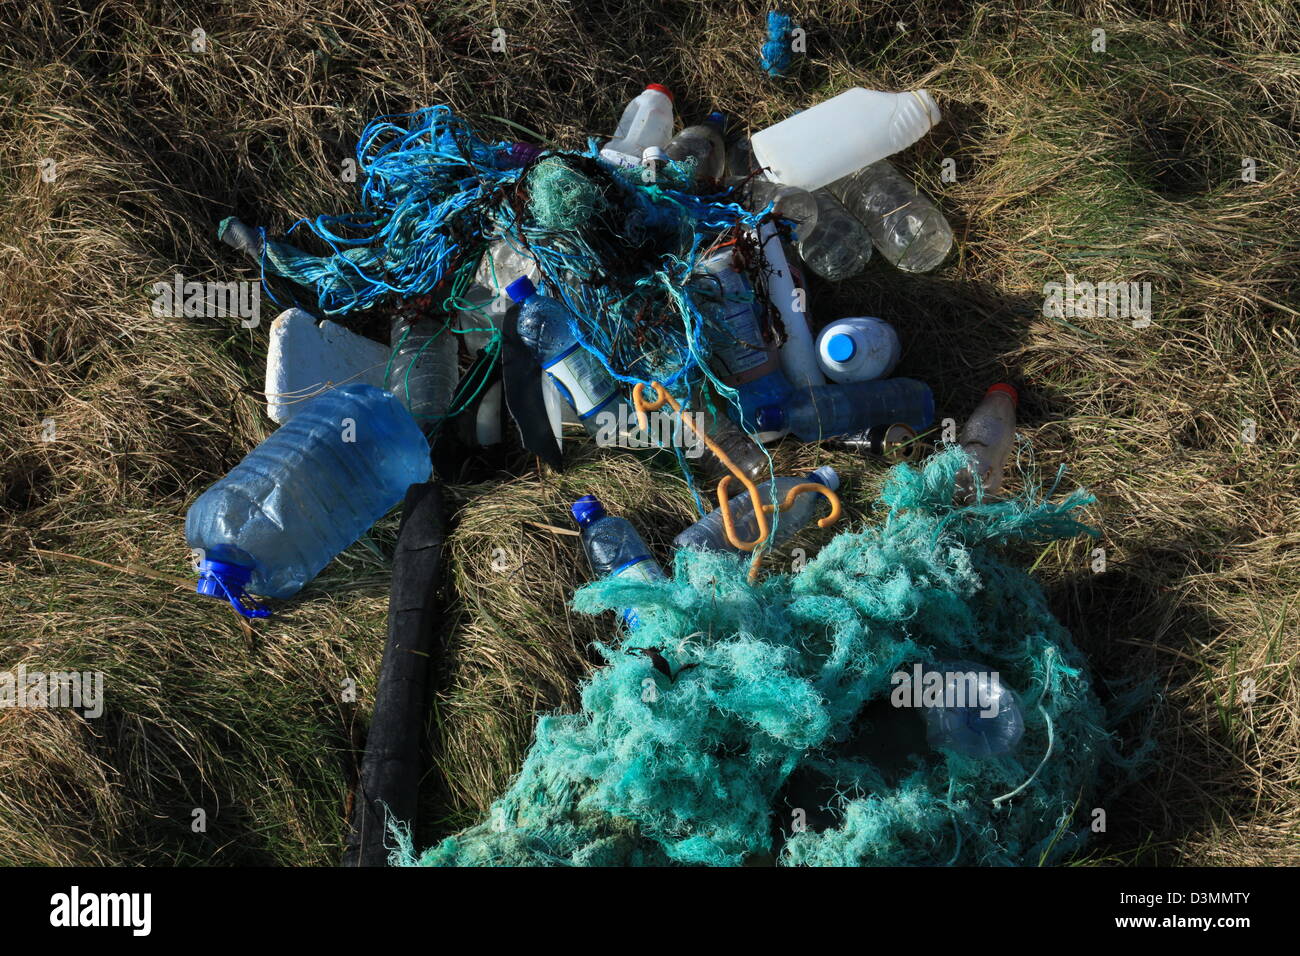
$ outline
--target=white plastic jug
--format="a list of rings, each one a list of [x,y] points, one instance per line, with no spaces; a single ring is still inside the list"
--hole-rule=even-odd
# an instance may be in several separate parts
[[[896,332],[889,324],[872,317],[851,317],[834,321],[821,331],[817,341],[818,360],[827,377],[838,383],[875,380],[888,376],[897,364],[901,353],[901,346]]]
[[[617,165],[634,167],[640,165],[645,150],[650,147],[664,148],[673,136],[673,97],[668,88],[659,84],[651,84],[627,105],[621,117],[613,138],[606,143],[601,151],[602,158]]]
[[[854,88],[756,133],[750,142],[755,159],[771,180],[813,191],[912,145],[942,118],[939,109],[927,90],[893,93]]]

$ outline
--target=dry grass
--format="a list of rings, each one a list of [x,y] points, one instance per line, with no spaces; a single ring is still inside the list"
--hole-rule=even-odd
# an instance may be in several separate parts
[[[1110,829],[1094,859],[1170,863],[1299,863],[1296,593],[1300,588],[1296,328],[1300,258],[1300,30],[1283,6],[1269,2],[1027,5],[1014,14],[984,3],[792,4],[810,48],[786,83],[758,73],[761,8],[672,0],[641,5],[553,2],[360,5],[324,2],[57,4],[35,0],[0,12],[0,491],[0,667],[104,670],[108,711],[95,722],[60,711],[0,710],[0,861],[24,863],[334,863],[382,639],[391,519],[347,553],[295,602],[254,632],[167,580],[189,578],[181,524],[189,502],[270,430],[257,397],[266,334],[225,319],[155,319],[147,287],[180,271],[190,280],[251,277],[213,234],[226,214],[282,231],[299,217],[347,209],[352,189],[336,173],[369,117],[444,101],[502,136],[513,121],[562,146],[602,132],[645,79],[669,83],[687,119],[716,106],[759,126],[852,84],[935,90],[949,120],[898,161],[939,199],[959,237],[959,254],[935,275],[906,278],[877,261],[854,283],[813,289],[814,315],[878,314],[896,323],[907,347],[902,371],[931,381],[943,414],[961,419],[990,381],[1010,375],[1023,385],[1022,428],[1040,463],[1096,490],[1109,570],[1095,575],[1085,541],[1027,555],[1106,686],[1147,674],[1158,680],[1160,761],[1136,786],[1109,798]],[[565,601],[585,574],[574,540],[522,521],[566,527],[565,503],[594,490],[662,547],[689,517],[690,497],[669,466],[620,454],[580,452],[562,477],[515,459],[517,478],[451,489],[459,523],[448,548],[449,610],[423,840],[478,816],[521,760],[535,711],[574,705],[575,687],[608,623],[570,614]],[[1107,318],[1046,319],[1041,286],[1070,272],[1084,279],[1152,282],[1155,318],[1148,330]],[[860,505],[879,481],[880,467],[836,455]],[[826,460],[816,449],[784,446],[787,467]],[[1093,28],[1108,30],[1107,54],[1089,51]],[[1258,183],[1240,181],[1242,157],[1258,161]],[[492,27],[507,30],[507,54],[491,52]],[[193,28],[207,31],[207,53],[188,50]],[[957,183],[939,181],[943,157],[956,160]],[[1240,441],[1243,419],[1257,421],[1257,442]],[[344,680],[358,681],[358,704],[343,700]],[[194,808],[207,811],[207,832],[192,831]],[[38,174],[45,157],[57,161],[53,183]]]

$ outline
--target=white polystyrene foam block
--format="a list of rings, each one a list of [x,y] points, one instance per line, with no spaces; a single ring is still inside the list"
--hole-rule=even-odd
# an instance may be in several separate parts
[[[278,424],[287,421],[303,407],[309,398],[338,385],[360,382],[382,388],[390,350],[384,345],[358,335],[329,320],[317,324],[313,315],[294,307],[282,313],[271,323],[265,382],[268,416]]]

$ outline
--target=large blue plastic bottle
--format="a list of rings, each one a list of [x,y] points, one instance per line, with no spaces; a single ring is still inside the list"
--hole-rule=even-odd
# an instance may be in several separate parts
[[[540,295],[529,277],[521,277],[507,286],[506,292],[514,302],[519,303],[518,330],[521,340],[537,357],[568,403],[572,406],[588,432],[595,435],[607,413],[618,416],[618,406],[623,401],[618,383],[594,355],[582,348],[570,326],[570,313],[562,302]]]
[[[416,422],[395,396],[368,384],[349,384],[316,396],[193,503],[186,518],[186,539],[199,558],[198,593],[228,600],[244,616],[263,617],[270,612],[244,604],[244,591],[281,599],[295,594],[345,548],[353,543],[402,498],[410,485],[428,480],[431,473],[429,446]]]
[[[794,393],[786,403],[770,405],[760,410],[756,416],[759,428],[764,431],[781,431],[787,429],[802,441],[814,441],[877,427],[903,423],[920,432],[929,427],[934,421],[934,402],[930,387],[915,379],[892,379],[819,386]]]
[[[664,579],[665,574],[632,524],[624,518],[608,515],[596,496],[587,495],[572,504],[571,512],[580,529],[583,546],[593,570],[601,577],[628,577],[649,582]],[[640,623],[634,608],[624,609],[623,617],[628,626],[634,628]]]

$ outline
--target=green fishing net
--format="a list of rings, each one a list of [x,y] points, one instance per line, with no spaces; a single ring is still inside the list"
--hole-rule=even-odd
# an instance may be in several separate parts
[[[1052,862],[1075,849],[1086,832],[1099,772],[1109,763],[1122,763],[1082,658],[1033,579],[997,556],[998,542],[1053,540],[1089,531],[1073,514],[1094,499],[1079,490],[1053,504],[1031,487],[1018,499],[953,507],[954,478],[966,460],[959,449],[948,449],[920,468],[895,466],[881,496],[888,513],[879,526],[841,532],[796,574],[768,572],[755,586],[746,582],[747,558],[681,551],[671,582],[605,579],[578,590],[573,606],[587,613],[635,606],[641,624],[604,652],[609,662],[584,685],[580,713],[542,716],[522,770],[482,822],[417,855],[407,834],[399,834],[393,862],[402,865],[742,865],[1034,864]],[[1025,725],[1024,737],[1010,755],[977,759],[927,745],[917,711],[890,706],[895,675],[922,664],[961,659],[981,662],[1018,694]]]
[[[544,229],[558,231],[584,228],[592,217],[607,211],[609,204],[594,183],[558,157],[548,157],[539,162],[528,175],[527,181],[530,194],[529,207],[535,222]]]

